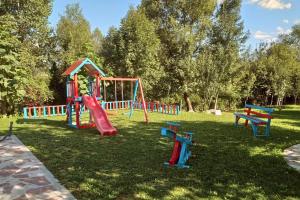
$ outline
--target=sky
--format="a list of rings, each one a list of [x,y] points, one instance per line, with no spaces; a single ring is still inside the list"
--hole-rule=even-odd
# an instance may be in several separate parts
[[[249,31],[250,34],[247,43],[253,49],[261,42],[268,42],[276,40],[279,34],[288,33],[290,32],[292,26],[300,22],[300,0],[242,0],[241,15],[245,27],[245,31]],[[90,23],[92,30],[98,26],[105,36],[108,31],[109,27],[113,26],[118,27],[122,18],[125,16],[130,6],[136,6],[140,4],[140,0],[54,0],[53,10],[49,19],[51,26],[55,27],[60,18],[64,13],[66,5],[74,3],[79,3],[80,6],[85,17]],[[224,0],[219,0],[217,1],[221,2]]]

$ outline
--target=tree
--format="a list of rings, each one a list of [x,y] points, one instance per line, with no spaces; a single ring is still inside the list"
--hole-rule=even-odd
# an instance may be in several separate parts
[[[65,15],[61,16],[61,17],[58,23],[57,28],[56,34],[57,34],[58,43],[60,50],[60,55],[63,62],[62,64],[63,70],[71,63],[83,56],[86,56],[88,50],[87,45],[92,46],[92,34],[91,34],[89,22],[85,19],[79,6],[79,4],[71,4],[66,6]]]
[[[159,62],[159,51],[160,43],[158,38],[155,32],[155,26],[152,22],[148,20],[143,9],[135,10],[134,8],[130,8],[128,12],[126,17],[122,20],[120,30],[120,37],[122,45],[120,49],[122,57],[123,65],[119,67],[124,67],[123,73],[119,75],[125,75],[133,77],[141,77],[143,81],[143,84],[146,95],[154,96],[158,92],[153,90],[162,76],[163,72]]]
[[[241,79],[241,71],[245,70],[244,66],[240,65],[241,61],[240,55],[241,49],[246,40],[247,36],[244,32],[244,28],[243,23],[241,20],[240,14],[241,0],[225,0],[218,7],[214,17],[212,29],[209,31],[208,38],[208,43],[207,47],[211,52],[213,63],[214,73],[215,73],[210,81],[212,82],[211,86],[214,87],[209,90],[212,90],[215,101],[214,109],[217,109],[217,106],[219,95],[228,96],[228,94],[230,99],[229,91],[231,90],[232,98],[234,95],[237,99],[240,95],[236,95],[240,90],[238,86]]]
[[[296,105],[298,97],[300,94],[300,24],[298,24],[292,27],[292,32],[289,34],[281,35],[280,39],[282,43],[289,45],[297,53],[296,64],[292,71],[290,75],[290,84],[291,82],[290,92],[294,97],[294,102]]]
[[[277,42],[278,43],[273,43],[267,46],[266,45],[259,48],[256,53],[255,68],[254,66],[253,70],[256,74],[255,89],[255,97],[263,96],[264,98],[263,104],[268,104],[268,97],[271,96],[270,104],[274,103],[273,102],[273,96],[277,97],[277,105],[282,105],[284,97],[286,96],[291,89],[292,84],[291,83],[291,77],[299,65],[299,63],[297,60],[297,51],[291,46],[285,43]]]
[[[111,28],[104,42],[104,50],[103,54],[105,58],[105,64],[109,65],[114,73],[118,76],[141,77],[143,81],[143,84],[146,95],[152,96],[156,96],[158,83],[163,74],[163,70],[160,65],[159,60],[159,49],[160,45],[159,40],[155,32],[155,25],[147,19],[143,9],[136,10],[131,7],[125,18],[122,19],[120,29],[118,30]]]
[[[101,54],[103,47],[103,42],[104,38],[99,28],[97,28],[93,31],[92,35],[93,45],[95,53],[99,55]]]
[[[65,99],[65,93],[61,94],[61,88],[65,89],[65,77],[62,77],[61,75],[70,64],[77,60],[81,58],[87,57],[91,59],[96,64],[99,66],[103,63],[101,56],[99,55],[102,47],[102,36],[101,32],[97,27],[92,35],[90,28],[90,25],[83,15],[79,4],[71,4],[66,6],[65,14],[61,17],[58,23],[56,32],[57,42],[57,48],[58,50],[57,55],[58,59],[53,67],[52,72],[56,74],[60,74],[60,82],[60,86],[52,84],[55,88],[56,93],[59,93]],[[79,75],[78,78],[80,83],[82,83],[80,87],[81,87],[82,91],[87,87],[84,76]]]
[[[1,16],[1,26],[4,26],[0,29],[3,36],[2,41],[8,40],[13,43],[10,45],[3,43],[2,60],[1,64],[6,65],[6,74],[3,75],[3,80],[8,79],[10,82],[8,90],[9,91],[6,95],[7,107],[10,109],[1,113],[7,112],[11,114],[15,112],[16,108],[30,102],[35,103],[33,99],[42,99],[46,101],[52,98],[48,86],[48,78],[49,56],[51,49],[46,47],[49,47],[50,30],[48,26],[48,17],[51,12],[52,1],[43,0],[13,1],[5,0],[1,2],[0,14]],[[27,96],[26,98],[22,98],[25,93],[32,89],[32,85],[28,83],[36,83],[37,87],[32,94]],[[8,33],[16,37],[5,35]],[[39,82],[37,83],[36,77],[39,77]],[[40,77],[47,77],[41,79]]]
[[[266,63],[273,73],[273,82],[272,87],[273,85],[274,94],[277,95],[277,105],[281,105],[284,97],[285,97],[290,85],[290,77],[292,73],[293,70],[297,64],[296,60],[297,56],[296,51],[294,51],[294,49],[287,45],[281,43],[277,43],[277,44],[272,45],[267,53],[268,53],[268,62]]]
[[[123,63],[122,58],[120,47],[120,41],[121,43],[120,34],[116,27],[110,27],[110,28],[107,35],[104,39],[103,44],[103,48],[101,54],[103,56],[104,60],[103,65],[109,70],[109,74],[111,75],[118,74],[122,74],[121,69],[124,69],[120,67]]]
[[[203,1],[199,0],[193,1],[178,1],[147,0],[143,0],[140,7],[145,9],[147,17],[155,23],[156,23],[156,31],[160,39],[161,45],[160,61],[165,70],[166,74],[165,84],[168,86],[166,94],[180,94],[184,96],[188,111],[193,111],[192,105],[189,98],[190,94],[194,92],[196,87],[195,80],[197,68],[196,59],[200,52],[205,35],[206,30],[210,23],[210,19],[214,10],[216,3],[214,0]]]
[[[290,94],[292,94],[294,98],[294,103],[296,106],[298,99],[298,98],[300,95],[300,67],[298,62],[298,67],[295,69],[293,71],[290,78],[291,87],[290,88]]]
[[[50,65],[48,57],[50,49],[48,48],[49,44],[49,40],[51,31],[48,25],[48,18],[51,13],[52,5],[52,0],[30,0],[26,1],[18,0],[14,1],[8,0],[4,0],[1,4],[0,14],[9,14],[15,17],[16,23],[16,27],[17,31],[14,33],[17,35],[22,47],[28,51],[35,59],[35,67],[40,68],[48,68]]]
[[[22,77],[22,69],[20,72],[18,68],[19,64],[19,54],[18,49],[20,46],[20,42],[15,34],[17,27],[17,25],[13,16],[7,14],[0,17],[0,77],[0,114],[5,114],[11,112],[11,107],[14,107],[20,100],[20,96],[25,95],[24,88]],[[17,96],[19,98],[13,98]]]
[[[239,89],[238,94],[240,95],[241,99],[243,99],[245,104],[247,103],[249,99],[253,97],[253,94],[254,84],[256,80],[256,74],[254,70],[253,71],[254,62],[254,58],[252,54],[251,56],[250,49],[246,50],[241,56],[241,66],[243,66],[243,71],[241,71],[240,76],[241,74],[240,78],[237,83],[239,84]]]

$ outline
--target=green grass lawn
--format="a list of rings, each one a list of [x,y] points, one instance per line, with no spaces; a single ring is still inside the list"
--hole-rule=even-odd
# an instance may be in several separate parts
[[[119,132],[116,137],[100,137],[96,129],[78,130],[67,127],[64,117],[57,117],[31,120],[15,119],[14,132],[46,166],[75,197],[79,199],[218,199],[300,199],[300,173],[288,167],[281,154],[283,149],[300,142],[300,107],[291,106],[282,111],[274,114],[275,118],[272,122],[270,138],[254,138],[250,130],[243,127],[234,128],[233,124],[234,120],[232,113],[225,113],[221,116],[216,116],[204,113],[183,113],[178,116],[163,115],[158,113],[150,113],[150,124],[143,123],[143,113],[138,110],[130,120],[126,115],[120,114],[110,117]],[[164,168],[163,163],[169,159],[172,149],[172,140],[160,137],[160,128],[165,125],[165,121],[174,121],[182,123],[182,130],[189,130],[194,132],[194,143],[191,150],[193,155],[189,162],[191,169]],[[0,119],[0,135],[6,134],[10,119]]]

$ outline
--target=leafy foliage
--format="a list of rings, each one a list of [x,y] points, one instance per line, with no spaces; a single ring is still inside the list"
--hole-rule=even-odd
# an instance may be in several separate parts
[[[105,50],[103,54],[108,56],[104,63],[110,66],[115,75],[119,76],[138,77],[142,78],[144,88],[146,95],[155,97],[158,86],[158,82],[164,73],[159,61],[159,53],[160,43],[155,31],[155,25],[149,20],[147,18],[143,10],[136,10],[132,7],[128,12],[126,17],[122,20],[120,30],[111,29],[105,40]]]
[[[164,80],[165,86],[164,93],[168,95],[173,95],[178,93],[183,95],[187,105],[187,109],[191,111],[193,110],[188,97],[195,91],[196,82],[197,64],[196,59],[199,54],[205,34],[207,28],[209,28],[210,18],[214,10],[215,5],[215,1],[170,1],[166,2],[157,0],[158,1],[143,0],[140,7],[144,8],[149,19],[153,20],[156,24],[156,31],[159,37],[161,44],[160,60],[165,69],[166,77]]]
[[[65,91],[65,77],[60,76],[68,66],[78,59],[87,57],[91,59],[95,63],[101,67],[103,60],[100,54],[102,47],[102,42],[103,38],[101,32],[97,27],[92,34],[89,22],[85,18],[82,13],[82,11],[78,4],[71,4],[66,6],[65,14],[61,18],[58,23],[56,32],[57,42],[57,46],[58,50],[57,55],[58,58],[53,69],[60,80],[58,85],[53,84],[53,88],[56,94],[62,96],[62,99],[65,99],[65,93],[66,92],[62,93],[61,88]],[[79,76],[80,86],[82,93],[87,93],[87,81],[81,76]]]
[[[52,98],[52,94],[49,90],[49,74],[48,67],[50,66],[49,57],[51,50],[49,43],[51,42],[50,29],[48,26],[48,17],[51,11],[51,1],[34,0],[22,1],[11,1],[5,0],[1,2],[0,15],[0,19],[1,27],[0,31],[1,43],[0,57],[1,61],[1,97],[0,114],[12,114],[19,109],[19,107],[25,104],[38,104],[46,102]]]
[[[20,47],[20,43],[16,34],[16,25],[14,17],[11,15],[5,14],[7,15],[0,16],[0,78],[0,114],[13,113],[15,104],[17,105],[25,94],[24,85],[26,83],[25,74],[26,76],[25,69],[20,67],[19,59],[19,55],[18,48]]]

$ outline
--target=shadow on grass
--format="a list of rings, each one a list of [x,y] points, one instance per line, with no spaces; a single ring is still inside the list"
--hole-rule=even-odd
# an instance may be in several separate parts
[[[292,130],[272,126],[271,137],[267,139],[261,138],[257,139],[253,137],[251,131],[241,127],[235,128],[232,123],[215,122],[206,120],[190,122],[186,120],[178,120],[182,125],[182,130],[189,130],[193,132],[195,142],[192,148],[193,156],[189,162],[191,169],[183,170],[172,168],[164,168],[162,164],[169,159],[172,149],[172,141],[165,138],[160,138],[160,127],[165,124],[162,120],[151,122],[147,126],[144,122],[136,121],[129,122],[122,118],[115,118],[119,133],[116,137],[99,137],[97,130],[93,129],[78,130],[67,127],[64,120],[60,121],[52,119],[17,120],[18,125],[14,129],[16,134],[66,187],[79,199],[162,199],[166,198],[187,199],[211,198],[215,197],[236,199],[243,198],[255,199],[260,198],[274,198],[281,199],[291,197],[299,198],[300,174],[293,170],[290,170],[280,154],[283,149],[299,141],[299,134]]]

